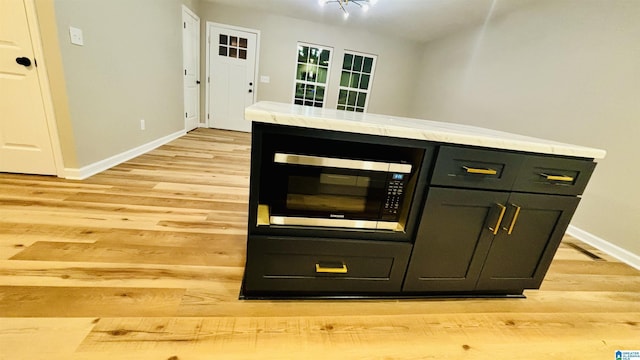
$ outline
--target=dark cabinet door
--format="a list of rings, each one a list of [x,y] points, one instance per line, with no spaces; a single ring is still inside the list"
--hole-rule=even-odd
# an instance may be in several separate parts
[[[431,188],[426,202],[403,288],[404,292],[422,292],[473,291],[495,232],[495,227],[501,220],[509,193],[441,188]]]
[[[580,199],[576,197],[512,193],[506,205],[507,210],[499,232],[493,239],[475,290],[481,291],[510,290],[517,289],[538,288],[541,283]]]

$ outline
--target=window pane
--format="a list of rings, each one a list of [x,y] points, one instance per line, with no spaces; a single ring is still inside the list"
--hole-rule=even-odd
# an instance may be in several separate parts
[[[353,73],[351,77],[350,86],[350,87],[355,88],[359,88],[360,74],[356,73]]]
[[[361,71],[362,69],[363,57],[358,55],[357,54],[354,58],[353,70],[356,71]]]
[[[348,94],[347,104],[352,106],[356,104],[357,92],[351,91],[349,91]]]
[[[346,70],[351,70],[353,59],[353,55],[349,54],[345,54],[344,57],[343,63],[343,67],[342,68]]]
[[[295,96],[296,99],[300,99],[304,98],[305,85],[301,83],[296,83],[296,87]]]
[[[238,44],[238,38],[234,36],[230,36],[230,45],[232,46],[236,46],[237,48]]]
[[[360,113],[364,112],[364,109],[362,108],[356,108],[355,111],[358,112],[362,112]]]
[[[313,100],[315,96],[315,86],[311,85],[307,85],[306,87],[305,96],[304,95],[305,100]]]
[[[245,48],[246,50],[247,46],[247,39],[245,38],[240,38],[240,40],[239,38],[240,42],[239,46],[242,48]]]
[[[298,46],[298,62],[301,63],[306,63],[308,58],[309,48],[305,46]]]
[[[306,80],[306,65],[304,64],[298,64],[297,68],[296,79],[301,80]]]
[[[318,101],[322,102],[324,99],[325,88],[318,85],[316,89],[315,100]]]
[[[364,107],[366,102],[366,98],[367,94],[365,93],[359,93],[357,99],[357,106],[362,107]]]
[[[219,55],[222,56],[227,56],[227,47],[223,46],[219,46]]]
[[[341,75],[340,86],[347,87],[349,86],[350,77],[350,73],[345,71],[343,71]]]
[[[359,89],[363,89],[367,90],[369,85],[370,75],[362,75]]]
[[[340,110],[345,110],[345,106],[341,105],[338,105],[337,109]]]
[[[317,82],[320,83],[326,83],[327,81],[328,68],[323,67],[319,67],[318,70],[318,77]]]
[[[304,105],[307,106],[313,106],[313,101],[304,101]]]
[[[353,111],[356,109],[353,107],[349,106],[345,108],[347,109],[345,110],[349,111]]]
[[[339,93],[338,104],[341,105],[345,105],[347,101],[347,91],[345,90],[340,90]],[[344,110],[344,107],[341,109]],[[338,107],[339,109],[341,108],[339,107]]]
[[[228,43],[228,39],[227,35],[220,34],[219,37],[219,44],[223,45],[227,45]]]
[[[241,49],[239,51],[239,58],[244,59],[246,59],[247,55],[247,50]]]
[[[372,69],[373,62],[373,58],[367,57],[365,57],[364,61],[363,72],[369,74],[371,73]]]
[[[237,49],[235,48],[229,48],[229,57],[233,57],[236,58],[237,56]]]
[[[298,99],[297,98],[294,102],[294,104],[299,105],[303,105],[303,101]]]
[[[307,81],[315,82],[317,78],[318,72],[318,67],[316,66],[310,66],[308,65],[306,71],[307,69]]]
[[[316,48],[310,48],[309,53],[309,58],[308,63],[317,64],[319,63],[319,60],[320,50]]]
[[[313,105],[316,107],[322,107],[322,102],[317,102]]]
[[[319,64],[323,66],[328,66],[329,62],[330,51],[328,50],[321,50],[320,56],[320,60]]]

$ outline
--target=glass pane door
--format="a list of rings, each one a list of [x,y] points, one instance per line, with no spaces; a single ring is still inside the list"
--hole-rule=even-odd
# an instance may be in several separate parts
[[[366,112],[374,73],[377,56],[373,55],[346,51],[344,55],[341,73],[337,110],[343,110],[361,112]]]
[[[297,49],[297,57],[296,74],[294,84],[294,103],[300,105],[319,107],[324,107],[326,89],[328,85],[329,72],[332,49],[315,45],[299,43]]]

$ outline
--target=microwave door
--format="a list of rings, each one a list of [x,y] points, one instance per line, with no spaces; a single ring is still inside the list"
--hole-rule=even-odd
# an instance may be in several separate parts
[[[274,181],[270,213],[270,223],[275,225],[318,226],[369,229],[395,229],[398,221],[388,221],[388,216],[382,212],[388,199],[387,192],[390,165],[401,172],[411,170],[411,164],[394,164],[372,161],[341,159],[302,155],[276,153],[270,178]]]
[[[369,173],[363,174],[358,171],[352,171],[341,169],[303,169],[299,168],[289,173],[287,181],[286,204],[286,211],[288,216],[306,216],[330,218],[347,218],[367,220],[374,220],[378,217],[385,177],[384,173]]]

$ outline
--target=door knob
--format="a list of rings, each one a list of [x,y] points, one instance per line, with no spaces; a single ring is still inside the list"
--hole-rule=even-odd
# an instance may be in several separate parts
[[[26,67],[32,66],[31,65],[31,61],[29,58],[25,57],[20,57],[16,58],[16,63],[17,63]]]
[[[248,92],[251,93],[252,93],[252,89],[249,89]]]
[[[201,83],[198,79],[196,82],[196,84],[200,84]]]
[[[251,82],[249,82],[249,86],[252,86],[254,84]]]

